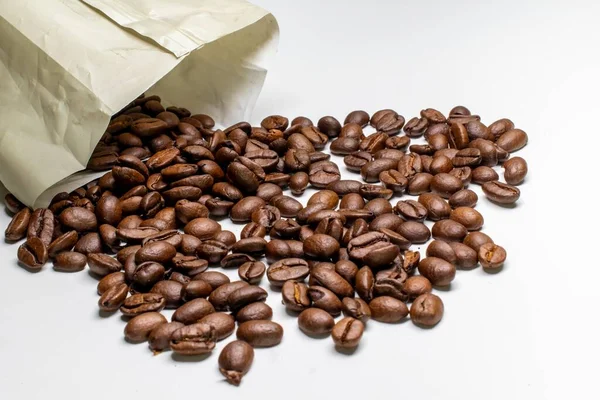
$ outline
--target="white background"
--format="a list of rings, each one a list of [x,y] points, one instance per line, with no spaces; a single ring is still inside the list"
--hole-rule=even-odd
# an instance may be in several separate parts
[[[477,207],[485,216],[484,230],[507,249],[510,259],[499,274],[487,274],[480,269],[459,272],[449,291],[438,292],[447,307],[443,321],[431,331],[417,328],[409,321],[394,326],[371,322],[357,351],[351,355],[336,353],[330,339],[309,339],[298,330],[295,319],[284,311],[279,294],[271,292],[268,301],[286,332],[281,346],[256,351],[254,365],[239,389],[224,383],[216,367],[221,344],[207,360],[174,360],[169,352],[154,357],[145,344],[129,345],[123,339],[124,322],[117,313],[107,319],[97,315],[96,281],[86,272],[71,274],[54,272],[49,264],[35,275],[16,266],[16,247],[0,243],[0,397],[6,399],[45,399],[176,398],[236,397],[257,398],[353,398],[444,399],[536,399],[597,398],[598,322],[600,263],[598,259],[598,189],[599,49],[598,3],[589,1],[504,1],[500,2],[386,1],[254,1],[275,13],[281,27],[280,51],[272,67],[251,122],[256,126],[264,116],[276,113],[291,118],[303,114],[315,120],[328,113],[342,120],[348,112],[361,107],[371,112],[391,107],[409,119],[426,106],[447,112],[453,105],[464,104],[488,123],[507,116],[529,134],[529,145],[518,154],[528,159],[530,172],[517,207],[511,210],[492,205],[481,196]],[[241,227],[224,222],[223,227],[239,234]],[[344,178],[354,178],[337,157]],[[0,226],[5,227],[10,217],[1,211]]]

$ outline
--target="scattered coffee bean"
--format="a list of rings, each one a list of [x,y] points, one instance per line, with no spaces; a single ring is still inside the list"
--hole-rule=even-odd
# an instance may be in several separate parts
[[[444,311],[444,305],[439,297],[430,293],[425,293],[415,299],[410,308],[410,315],[411,319],[415,324],[426,327],[431,327],[436,325],[442,319]]]
[[[360,320],[350,317],[345,317],[336,323],[332,330],[332,339],[337,347],[351,349],[357,347],[364,332],[364,325]]]
[[[236,340],[226,345],[221,352],[218,360],[219,370],[229,383],[238,386],[241,382],[242,378],[249,370],[253,361],[254,355],[254,350],[250,344],[240,340]]]

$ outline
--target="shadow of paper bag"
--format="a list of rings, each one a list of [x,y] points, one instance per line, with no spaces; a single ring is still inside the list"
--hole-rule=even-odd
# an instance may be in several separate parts
[[[207,113],[224,125],[248,119],[264,82],[270,57],[275,53],[279,33],[276,19],[266,11],[243,0],[0,0],[0,181],[26,205],[45,208],[55,193],[72,190],[102,175],[98,173],[82,172],[109,122],[110,117],[144,92],[161,96],[164,105],[186,106],[196,113]]]

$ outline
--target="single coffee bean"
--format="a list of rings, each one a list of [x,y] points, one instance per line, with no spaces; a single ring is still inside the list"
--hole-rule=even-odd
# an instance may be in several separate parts
[[[408,181],[408,185],[406,190],[407,194],[416,195],[429,192],[431,183],[433,180],[433,175],[425,172],[421,172],[414,175]]]
[[[461,167],[468,166],[473,167],[478,165],[481,163],[482,159],[481,151],[477,148],[464,148],[457,153],[452,160],[452,164],[456,167]]]
[[[369,152],[363,151],[359,151],[352,154],[350,154],[344,157],[344,163],[348,170],[358,172],[362,169],[362,167],[372,160],[372,156]]]
[[[208,300],[214,307],[215,311],[227,311],[229,308],[229,304],[228,300],[230,295],[237,290],[243,287],[248,286],[248,283],[243,281],[235,281],[228,283],[224,284],[213,290],[208,299]]]
[[[256,196],[248,196],[241,200],[233,206],[230,213],[230,217],[233,222],[248,222],[251,220],[252,216],[255,211],[260,209],[266,205],[264,200]]]
[[[97,286],[97,292],[100,296],[105,292],[111,287],[125,282],[125,274],[122,272],[116,272],[110,274],[106,276],[100,280]]]
[[[212,286],[208,282],[201,280],[194,280],[188,282],[184,284],[181,294],[183,301],[188,301],[192,300],[196,298],[204,298],[208,297],[213,290]]]
[[[372,270],[367,266],[362,266],[357,273],[355,279],[355,287],[356,291],[360,298],[366,302],[370,302],[372,300],[375,280]]]
[[[309,181],[314,187],[319,188],[325,188],[329,184],[336,181],[340,180],[341,178],[340,172],[338,166],[334,163],[330,161],[322,161],[314,163],[310,167],[308,173],[309,177]]]
[[[528,136],[523,130],[519,129],[512,129],[499,136],[496,142],[497,146],[511,153],[516,151],[520,149],[526,145],[528,141]]]
[[[266,257],[268,262],[270,263],[287,258],[298,258],[304,256],[303,247],[303,242],[295,240],[284,240],[274,239],[267,243],[265,250]]]
[[[369,122],[370,118],[369,119],[369,115],[366,111],[360,110],[355,110],[357,111],[353,111],[348,114],[344,121],[344,125],[351,123],[354,123],[360,125],[361,127],[365,127]]]
[[[431,236],[431,233],[428,227],[424,224],[420,222],[416,221],[407,221],[398,228],[397,232],[412,243],[417,244],[424,243],[428,241]]]
[[[252,237],[265,237],[267,232],[266,231],[266,227],[255,222],[249,222],[242,230],[240,234],[240,239],[242,239]]]
[[[282,326],[274,322],[267,320],[250,320],[252,321],[247,321],[240,324],[237,331],[237,338],[246,342],[253,347],[271,347],[277,345],[281,342],[283,335],[283,330]]]
[[[380,173],[393,169],[398,165],[398,161],[393,159],[381,158],[368,162],[362,166],[360,172],[362,177],[365,182],[378,182]]]
[[[450,284],[455,277],[456,269],[454,265],[440,258],[434,257],[426,257],[420,261],[418,268],[420,274],[428,279],[434,286],[446,286]]]
[[[459,150],[463,149],[467,147],[470,140],[466,127],[462,124],[452,123],[450,127],[450,132],[449,139],[451,147],[453,147]]]
[[[247,343],[240,340],[231,342],[223,348],[218,360],[219,366],[219,370],[229,383],[238,386],[240,385],[242,378],[249,370],[252,364],[254,356],[254,349]]]
[[[452,175],[445,173],[436,174],[431,182],[431,189],[434,193],[439,195],[444,198],[449,198],[451,195],[460,190],[463,189],[463,184],[461,180]]]
[[[388,238],[384,233],[378,232],[370,232],[352,239],[348,244],[348,250],[350,257],[359,261],[373,268],[381,267],[390,263],[394,260],[399,253],[398,247],[389,242]]]
[[[490,167],[486,166],[481,166],[476,168],[472,172],[472,182],[479,184],[483,184],[487,182],[499,180],[499,176],[497,172]]]
[[[318,308],[323,310],[335,317],[341,313],[342,303],[336,294],[332,291],[324,287],[316,285],[311,284],[307,292],[309,298],[312,302],[312,307]]]
[[[427,217],[428,213],[428,209],[417,201],[413,200],[403,200],[405,201],[400,201],[395,205],[394,211],[405,219],[410,220],[423,221]]]
[[[206,315],[198,322],[207,324],[213,327],[217,341],[223,340],[231,335],[235,330],[235,321],[234,317],[226,313],[222,312],[217,312]]]
[[[422,118],[428,119],[427,120],[431,123],[442,123],[446,122],[446,118],[445,117],[440,111],[430,108],[422,110],[421,110],[420,114]]]
[[[109,255],[98,253],[92,253],[87,256],[88,265],[91,271],[99,276],[103,277],[111,273],[120,271],[123,267],[121,263],[117,260]]]
[[[391,170],[383,171],[379,174],[378,178],[386,189],[389,189],[396,193],[403,193],[406,189],[408,185],[408,180],[399,172],[393,169],[389,169]]]
[[[426,118],[422,118],[414,117],[408,121],[404,127],[404,130],[408,137],[415,138],[420,136],[424,133],[428,126],[429,122]]]
[[[498,147],[490,140],[480,139],[476,139],[469,143],[469,148],[475,148],[480,151],[481,159],[480,165],[492,167],[498,164]]]
[[[456,257],[455,265],[459,268],[468,269],[476,267],[478,262],[478,256],[477,252],[468,246],[462,243],[454,242],[450,242],[448,243],[454,252]]]
[[[137,293],[124,300],[124,301],[120,307],[122,314],[129,317],[133,317],[148,312],[159,312],[166,307],[166,300],[161,294],[155,293]]]
[[[349,260],[339,260],[335,265],[335,271],[339,274],[351,284],[354,284],[356,275],[358,271],[358,266],[353,262]]]
[[[441,173],[449,173],[453,168],[453,161],[446,156],[440,155],[441,156],[436,156],[432,159],[428,169],[429,172],[434,175]]]
[[[6,208],[11,212],[9,213],[15,214],[25,207],[25,205],[18,200],[12,193],[7,193],[5,197],[5,204]],[[51,202],[54,202],[54,198],[53,201]]]
[[[496,181],[491,181],[483,184],[482,188],[486,196],[492,201],[501,204],[513,204],[519,199],[520,195],[520,190],[513,186],[503,183]]]
[[[150,261],[161,263],[167,263],[171,261],[176,254],[177,251],[175,247],[166,241],[156,241],[147,243],[138,250],[135,255],[135,261],[138,263],[142,263]]]
[[[170,322],[159,325],[152,330],[148,338],[149,346],[152,351],[156,354],[166,350],[170,350],[170,341],[172,336],[175,331],[185,326],[183,323],[177,322]]]
[[[454,220],[450,219],[446,219],[435,222],[431,230],[432,235],[435,239],[439,239],[448,242],[462,242],[468,233],[467,228],[458,222]]]
[[[240,279],[254,285],[258,284],[261,280],[265,273],[266,268],[263,262],[257,261],[249,261],[244,263],[239,267],[238,272]]]
[[[464,207],[473,207],[477,204],[478,198],[477,194],[471,190],[467,189],[462,189],[452,195],[448,200],[449,205],[453,208]]]
[[[220,272],[216,271],[206,271],[194,276],[193,280],[202,280],[210,284],[213,290],[214,290],[223,285],[231,282],[228,276]]]
[[[27,238],[37,237],[48,247],[52,241],[55,225],[55,218],[53,214],[49,209],[39,208],[32,213],[29,219],[29,224],[27,230]]]
[[[478,211],[473,208],[469,207],[458,207],[451,211],[450,219],[456,221],[462,225],[470,231],[479,230],[483,226],[484,220],[482,215]]]
[[[108,312],[112,312],[118,310],[121,306],[127,297],[129,288],[126,283],[122,283],[110,287],[109,289],[102,294],[98,302],[98,305],[101,311]]]
[[[361,321],[351,317],[345,317],[336,323],[332,330],[332,337],[335,345],[341,348],[353,348],[357,347],[364,332],[364,325]]]
[[[363,300],[359,298],[355,298],[345,297],[342,302],[342,309],[344,316],[354,318],[366,324],[371,317],[371,311],[368,304]]]
[[[254,193],[265,178],[265,171],[259,164],[246,157],[239,157],[230,163],[227,169],[227,178],[236,186],[246,193]]]
[[[282,301],[287,310],[299,312],[304,310],[311,306],[311,300],[308,295],[308,286],[304,283],[293,281],[287,281],[282,288]]]
[[[54,261],[54,269],[58,271],[67,272],[75,272],[83,270],[87,262],[87,257],[83,254],[69,251],[65,251],[60,253],[55,256]]]
[[[211,239],[215,237],[217,233],[221,231],[221,227],[219,223],[208,218],[196,218],[188,223],[184,228],[184,232],[187,234],[192,235],[202,240],[206,240]]]
[[[528,171],[527,163],[523,158],[519,157],[513,157],[505,162],[503,166],[505,170],[504,177],[507,183],[511,185],[518,185],[523,182]]]
[[[213,350],[216,345],[216,335],[214,327],[205,323],[195,323],[180,328],[172,333],[170,343],[170,347],[175,353],[183,355],[197,355],[209,353]]]
[[[305,334],[317,336],[326,335],[330,334],[333,329],[335,322],[332,316],[324,310],[317,308],[308,308],[302,311],[298,317],[298,326]]]
[[[258,286],[252,285],[247,285],[236,290],[229,295],[227,302],[230,309],[234,312],[238,310],[251,303],[261,301],[265,301],[268,295],[268,293],[262,288]]]
[[[283,131],[288,128],[288,122],[289,122],[287,118],[280,115],[273,115],[265,118],[261,121],[261,126],[268,130],[275,129]]]
[[[431,293],[427,293],[421,295],[415,299],[410,308],[410,315],[412,322],[420,326],[431,327],[436,325],[442,319],[444,311],[444,305],[439,297]]]
[[[368,304],[371,311],[371,318],[380,322],[391,323],[395,323],[400,321],[406,317],[409,314],[409,310],[405,303],[395,298],[388,296],[381,296],[374,299]]]
[[[178,308],[175,312],[172,317],[172,321],[177,321],[182,323],[186,325],[194,324],[207,315],[215,312],[215,308],[213,306],[208,300],[201,298],[196,298],[184,304]]]
[[[340,137],[334,140],[333,140],[330,146],[330,150],[332,154],[339,155],[349,155],[357,151],[358,151],[360,143],[359,139],[354,138],[350,137]]]
[[[248,305],[244,307],[235,314],[235,317],[238,322],[241,323],[252,320],[269,320],[272,318],[273,312],[270,306],[263,302],[256,302]]]
[[[5,236],[6,240],[11,241],[17,241],[22,239],[26,236],[28,227],[30,222],[31,212],[30,208],[24,208],[16,212],[13,217],[11,221],[5,231]]]
[[[452,264],[457,264],[457,258],[455,253],[452,247],[447,242],[440,240],[433,240],[428,246],[426,252],[427,257],[435,257],[440,258]]]
[[[505,118],[498,120],[488,126],[490,133],[494,136],[494,140],[496,140],[502,135],[510,130],[514,129],[514,123],[510,119]]]
[[[407,278],[403,286],[403,290],[405,294],[409,297],[409,300],[413,300],[423,294],[431,292],[432,288],[431,282],[426,278],[422,276],[418,275]]]
[[[125,327],[124,332],[126,340],[133,343],[139,343],[147,340],[152,330],[162,324],[167,323],[166,318],[161,314],[157,312],[149,312],[137,316],[130,320]]]
[[[309,256],[322,259],[329,259],[339,251],[340,246],[338,242],[332,237],[328,235],[322,234],[317,233],[307,239],[303,243],[303,249],[305,253]]]
[[[292,175],[289,185],[291,190],[292,194],[297,195],[301,195],[305,190],[308,185],[309,181],[309,177],[306,172],[300,171]]]
[[[475,231],[468,234],[463,241],[463,243],[474,250],[474,251],[479,252],[480,247],[484,244],[489,243],[495,243],[486,233],[480,232]]]
[[[165,308],[170,309],[174,309],[178,307],[182,302],[182,298],[181,294],[183,286],[181,283],[171,280],[163,280],[165,281],[160,281],[155,284],[150,291],[152,293],[156,293],[162,295],[166,301]]]
[[[479,261],[484,268],[493,269],[498,269],[502,267],[506,258],[506,250],[502,247],[492,243],[487,243],[480,246],[478,253],[478,257]]]

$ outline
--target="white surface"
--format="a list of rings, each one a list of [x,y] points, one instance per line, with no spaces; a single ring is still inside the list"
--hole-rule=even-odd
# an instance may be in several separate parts
[[[261,0],[255,2],[276,14],[281,27],[280,51],[252,120],[255,125],[267,114],[279,113],[292,118],[301,112],[314,120],[327,113],[342,119],[355,108],[373,111],[390,106],[409,119],[427,106],[446,111],[456,104],[467,105],[487,123],[506,116],[529,133],[530,144],[518,154],[528,159],[530,172],[516,209],[498,208],[481,197],[478,208],[486,218],[484,230],[507,249],[509,258],[504,270],[492,276],[479,269],[458,273],[451,290],[439,293],[447,309],[443,320],[435,329],[421,330],[408,321],[395,326],[371,322],[358,350],[352,356],[336,353],[330,339],[308,339],[297,328],[295,319],[285,313],[278,294],[271,293],[268,301],[285,330],[284,342],[276,348],[256,350],[255,363],[239,389],[224,383],[217,369],[218,349],[202,362],[174,361],[168,352],[154,358],[145,345],[128,345],[122,338],[124,323],[117,314],[105,319],[98,316],[94,280],[87,273],[61,274],[48,267],[34,275],[15,265],[16,247],[0,244],[3,275],[0,279],[0,398],[92,399],[135,398],[206,398],[208,394],[228,398],[322,398],[326,393],[336,398],[469,399],[540,399],[595,398],[598,349],[598,283],[597,236],[590,228],[598,223],[596,187],[598,134],[595,129],[598,112],[599,33],[595,19],[600,10],[597,2],[544,2],[506,1],[489,6],[474,2],[329,2],[305,1],[292,7],[290,2]],[[1,212],[0,225],[5,226],[9,218]],[[344,178],[357,177],[344,171]]]

